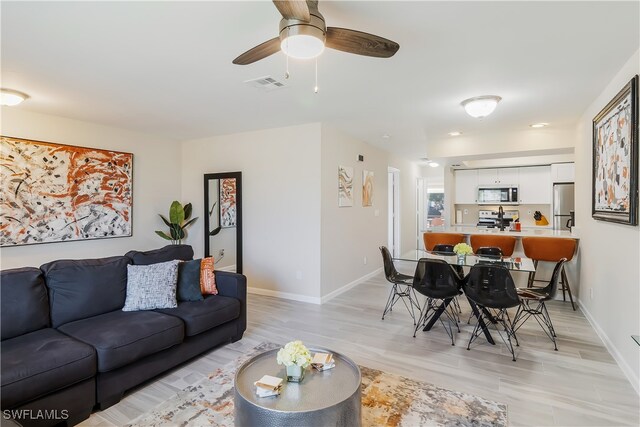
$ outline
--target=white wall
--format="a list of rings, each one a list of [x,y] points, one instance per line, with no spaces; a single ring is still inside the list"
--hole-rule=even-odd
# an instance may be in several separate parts
[[[168,242],[155,235],[154,230],[162,230],[166,228],[157,213],[167,213],[172,200],[180,198],[180,148],[178,143],[165,138],[64,118],[34,113],[10,107],[3,107],[1,111],[2,117],[1,134],[7,136],[81,146],[129,152],[134,154],[133,171],[134,175],[133,192],[133,236],[129,237],[10,247],[0,248],[0,262],[3,269],[27,266],[37,267],[46,262],[63,258],[94,258],[117,255],[122,255],[132,249],[150,249],[165,246]]]
[[[243,211],[243,272],[248,278],[248,285],[251,291],[271,295],[294,298],[319,303],[320,296],[320,123],[256,131],[182,142],[182,199],[193,203],[194,215],[201,217],[205,214],[203,177],[204,173],[229,172],[242,171]],[[204,221],[198,220],[192,228],[187,242],[193,246],[197,256],[202,256],[204,249]]]
[[[378,247],[387,244],[387,175],[388,153],[348,136],[329,126],[322,124],[321,173],[322,177],[321,204],[321,266],[322,296],[325,297],[335,291],[381,268],[381,257]],[[354,167],[354,202],[352,207],[338,207],[338,165]],[[362,207],[362,170],[374,171],[374,186],[373,207]],[[364,156],[364,162],[358,162],[356,157],[360,154]],[[367,264],[363,264],[366,256]]]
[[[640,272],[638,262],[640,258],[640,227],[623,225],[594,220],[591,216],[592,190],[592,119],[622,88],[634,75],[640,73],[640,54],[636,52],[585,112],[577,128],[578,134],[575,153],[576,177],[575,182],[577,231],[580,237],[579,249],[581,253],[580,278],[580,303],[583,310],[619,364],[639,392],[640,349],[630,336],[640,334]]]

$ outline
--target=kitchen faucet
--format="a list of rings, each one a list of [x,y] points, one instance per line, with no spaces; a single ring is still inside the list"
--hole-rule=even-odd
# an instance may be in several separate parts
[[[499,227],[500,231],[504,231],[505,230],[504,221],[504,210],[502,206],[503,205],[500,205],[498,211],[498,215]]]

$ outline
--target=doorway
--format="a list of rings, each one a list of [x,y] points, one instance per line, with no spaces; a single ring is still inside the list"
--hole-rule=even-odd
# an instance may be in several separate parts
[[[392,256],[396,257],[400,256],[400,190],[399,170],[395,168],[389,167],[388,170],[388,248]]]

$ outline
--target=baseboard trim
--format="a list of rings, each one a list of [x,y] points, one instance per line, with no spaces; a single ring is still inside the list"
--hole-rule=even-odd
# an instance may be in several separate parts
[[[349,290],[363,282],[377,275],[382,271],[382,266],[372,272],[365,275],[337,289],[322,297],[321,298],[321,305],[327,302],[341,294]]]
[[[312,297],[300,294],[291,293],[278,291],[267,289],[252,287],[247,287],[247,293],[253,294],[273,297],[291,300],[321,305],[321,298],[317,297]]]
[[[605,332],[595,320],[591,314],[586,308],[582,301],[578,300],[580,304],[580,308],[588,321],[594,329],[599,338],[601,339],[605,346],[625,375],[638,395],[640,395],[640,378],[636,375],[610,340]],[[629,335],[630,341],[632,339]]]
[[[305,295],[278,291],[267,289],[252,287],[247,287],[247,291],[249,294],[253,294],[273,297],[297,301],[321,305],[356,286],[361,283],[375,276],[381,272],[383,268],[379,268],[341,287],[322,297],[312,297]]]

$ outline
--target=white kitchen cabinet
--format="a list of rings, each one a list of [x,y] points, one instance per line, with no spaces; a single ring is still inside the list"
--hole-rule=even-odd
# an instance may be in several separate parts
[[[553,183],[567,183],[574,182],[575,176],[575,167],[574,163],[561,163],[557,164],[551,164],[551,178]]]
[[[477,204],[478,170],[455,170],[455,204]]]
[[[551,204],[551,166],[537,166],[535,167],[525,167],[519,168],[519,200],[520,204]]]
[[[499,168],[495,169],[478,169],[478,185],[489,185],[494,186],[494,185],[517,186],[519,181],[519,168]]]

